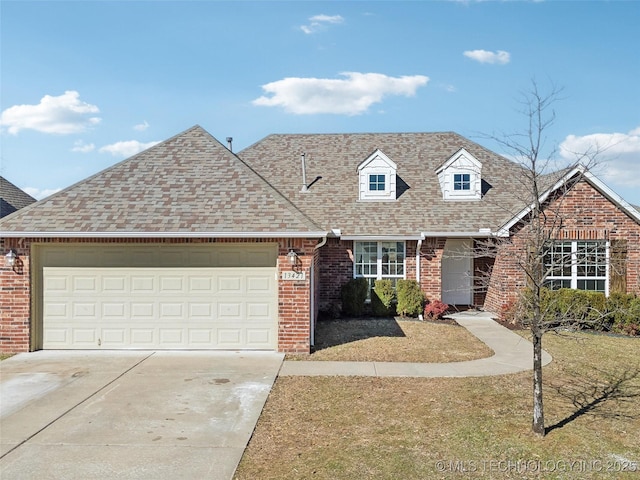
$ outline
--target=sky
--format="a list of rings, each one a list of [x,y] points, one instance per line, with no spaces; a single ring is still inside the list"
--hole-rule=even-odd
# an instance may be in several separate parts
[[[1,0],[0,11],[0,174],[39,200],[198,124],[223,143],[232,136],[234,153],[273,133],[432,132],[454,131],[498,153],[515,158],[500,142],[528,132],[529,123],[522,102],[535,85],[543,96],[558,92],[548,111],[556,116],[545,130],[542,156],[558,167],[576,162],[576,154],[599,151],[594,174],[628,202],[640,204],[640,1],[258,1],[58,1]]]

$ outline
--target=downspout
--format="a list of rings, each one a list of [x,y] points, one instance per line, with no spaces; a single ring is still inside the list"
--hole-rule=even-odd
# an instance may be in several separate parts
[[[315,287],[316,289],[315,280],[315,261],[312,260],[310,268],[310,336],[310,346],[315,346],[315,328],[316,324],[315,311]],[[314,248],[314,252],[326,244],[327,240],[327,235],[321,239],[321,240]]]
[[[416,257],[416,280],[418,284],[419,286],[420,284],[420,266],[421,268],[420,259],[420,255],[422,244],[424,239],[424,235],[421,235],[421,238],[417,240]]]

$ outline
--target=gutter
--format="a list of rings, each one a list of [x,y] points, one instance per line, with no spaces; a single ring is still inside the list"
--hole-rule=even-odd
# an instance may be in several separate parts
[[[482,228],[477,231],[469,232],[421,232],[422,239],[431,237],[464,238],[489,238],[497,235],[497,232],[492,232],[490,228]]]
[[[295,232],[197,232],[190,231],[186,232],[62,232],[46,231],[42,232],[32,231],[5,231],[0,233],[0,237],[7,238],[305,238],[324,237],[325,242],[329,232],[325,231]]]

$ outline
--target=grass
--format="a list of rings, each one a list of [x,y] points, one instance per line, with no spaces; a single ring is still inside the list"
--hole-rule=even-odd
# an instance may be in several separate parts
[[[441,363],[471,360],[492,356],[493,351],[462,327],[456,325],[408,320],[383,319],[320,321],[316,330],[316,351],[308,355],[290,355],[287,360],[350,361],[409,362]]]
[[[235,479],[323,479],[534,478],[582,479],[597,478],[638,478],[640,469],[640,340],[580,333],[563,336],[546,334],[543,345],[555,358],[544,370],[546,423],[548,432],[543,439],[531,433],[532,385],[531,372],[493,377],[428,379],[351,377],[283,377],[277,379],[252,438],[236,473]]]
[[[13,356],[15,354],[0,354],[0,361],[4,360]]]

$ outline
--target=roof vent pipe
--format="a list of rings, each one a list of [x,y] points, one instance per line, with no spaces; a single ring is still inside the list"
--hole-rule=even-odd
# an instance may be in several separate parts
[[[226,137],[226,139],[228,146],[228,150],[232,152],[232,145],[233,137]]]
[[[301,156],[302,176],[302,185],[301,192],[307,192],[308,188],[306,180],[306,167],[305,158],[306,154],[302,152]]]

